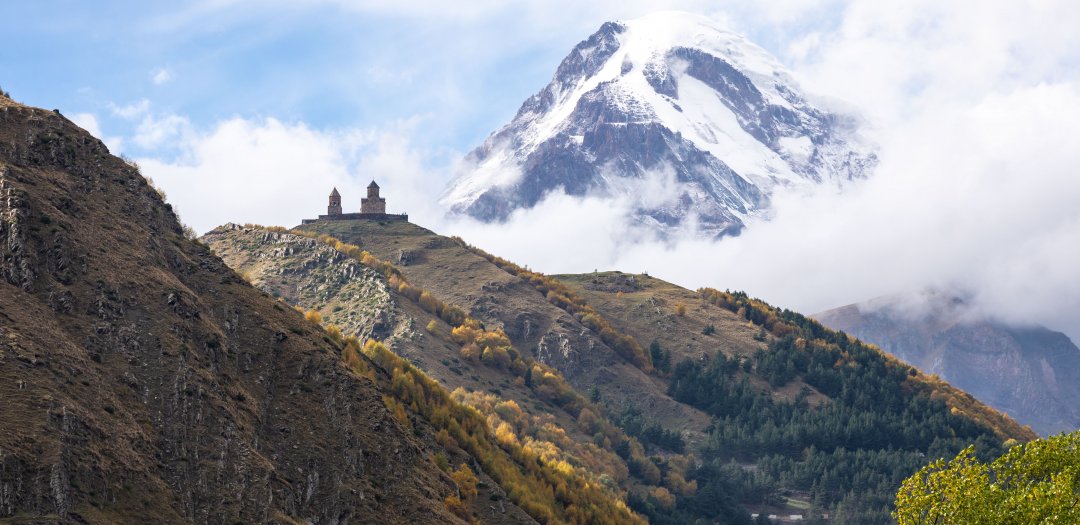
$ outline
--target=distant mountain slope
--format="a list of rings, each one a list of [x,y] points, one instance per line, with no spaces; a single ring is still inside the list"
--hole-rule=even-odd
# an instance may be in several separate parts
[[[922,375],[870,347],[830,331],[798,314],[778,310],[740,295],[687,290],[647,276],[610,272],[553,278],[535,274],[502,259],[406,222],[325,221],[286,231],[236,227],[219,228],[205,238],[224,259],[269,293],[320,311],[333,324],[384,340],[457,394],[536,449],[559,443],[551,455],[573,468],[591,468],[598,482],[619,485],[628,504],[658,524],[710,521],[749,523],[747,511],[780,514],[831,515],[834,523],[877,523],[885,520],[898,482],[933,457],[946,457],[973,441],[989,454],[999,450],[1004,439],[1031,440],[1034,434],[948,385]],[[516,355],[552,366],[574,388],[568,392],[538,384],[539,368],[529,372],[473,353],[453,333],[468,331],[432,313],[450,308],[458,305],[488,330],[505,331]],[[636,363],[636,354],[613,348],[629,336],[646,349],[647,362]],[[363,268],[378,268],[392,279],[371,279]],[[686,447],[681,453],[675,439],[657,429],[675,430]],[[546,417],[555,427],[524,423]],[[600,430],[610,422],[622,428],[624,433]],[[521,408],[525,419],[515,417],[510,402]],[[390,285],[398,271],[407,284]],[[353,268],[349,261],[365,260],[372,261]],[[387,260],[396,266],[388,275]]]
[[[695,216],[706,233],[719,235],[739,232],[749,217],[761,215],[768,207],[770,194],[779,186],[833,183],[866,176],[876,161],[873,151],[857,136],[854,119],[813,105],[778,61],[761,48],[707,18],[686,13],[662,12],[628,21],[606,23],[594,34],[577,45],[561,63],[549,85],[523,103],[515,118],[467,156],[462,173],[449,186],[442,201],[449,209],[487,221],[503,220],[516,209],[533,207],[550,191],[563,191],[571,195],[596,194],[631,198],[640,219],[661,230],[677,226]]]
[[[813,316],[828,326],[845,331],[874,344],[930,374],[937,374],[986,403],[1007,413],[1018,421],[1031,426],[1043,436],[1080,429],[1080,349],[1065,335],[1040,326],[1015,327],[989,319],[967,315],[965,305],[958,299],[937,293],[914,296],[892,296],[830,310]]]

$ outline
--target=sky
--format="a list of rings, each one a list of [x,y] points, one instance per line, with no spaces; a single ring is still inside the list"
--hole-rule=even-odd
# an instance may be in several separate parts
[[[886,294],[933,286],[965,289],[982,312],[1016,323],[1040,322],[1080,340],[1080,68],[1080,3],[1070,1],[924,0],[636,1],[479,0],[462,2],[366,0],[141,2],[41,1],[0,3],[0,19],[11,21],[0,35],[0,86],[20,102],[59,110],[103,140],[114,153],[136,160],[188,223],[201,233],[225,222],[293,225],[322,211],[331,186],[340,188],[346,208],[356,203],[370,179],[379,181],[391,212],[408,212],[413,222],[466,240],[533,268],[552,273],[615,269],[649,273],[686,286],[742,289],[782,306],[809,313]],[[688,233],[668,239],[641,239],[628,220],[630,202],[556,195],[496,226],[445,217],[436,200],[465,154],[511,118],[523,101],[548,83],[562,57],[606,21],[631,18],[659,9],[687,10],[719,19],[776,55],[808,91],[862,116],[880,151],[881,163],[873,177],[843,189],[775,197],[775,217],[750,226],[743,235],[718,242]]]

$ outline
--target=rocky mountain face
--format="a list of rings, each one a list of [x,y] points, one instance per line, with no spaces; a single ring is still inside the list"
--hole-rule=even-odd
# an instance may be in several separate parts
[[[930,374],[935,374],[1045,435],[1073,431],[1080,428],[1080,349],[1064,334],[1039,326],[1017,327],[970,313],[964,301],[946,294],[926,293],[881,298],[816,314],[815,318],[835,329],[842,330],[874,344]]]
[[[459,493],[459,485],[431,458],[437,453],[459,460],[462,452],[439,444],[432,425],[413,415],[410,425],[387,409],[388,371],[359,376],[342,365],[341,348],[318,326],[246,282],[203,245],[186,238],[172,210],[134,167],[110,155],[102,143],[55,112],[22,106],[0,96],[0,523],[466,523],[448,509],[445,499]],[[527,523],[533,520],[509,504],[506,512],[477,517],[486,523]]]
[[[629,199],[638,219],[663,232],[695,219],[706,234],[719,235],[739,233],[749,218],[766,214],[770,195],[779,187],[841,182],[866,176],[877,161],[872,149],[858,136],[856,119],[813,103],[776,59],[761,48],[707,18],[683,13],[663,12],[624,22],[609,22],[569,52],[546,87],[523,103],[513,120],[468,155],[461,173],[448,187],[442,201],[450,210],[487,221],[505,220],[514,210],[535,206],[547,193],[560,190],[570,195],[597,195]]]
[[[511,263],[410,223],[369,221],[321,221],[289,230],[231,225],[219,227],[202,238],[226,262],[266,293],[317,312],[344,331],[380,339],[482,414],[500,434],[543,452],[544,462],[583,472],[597,484],[615,488],[631,507],[655,523],[686,523],[698,519],[749,524],[749,512],[810,517],[830,512],[836,523],[880,522],[900,479],[933,457],[975,440],[985,445],[1011,438],[1027,441],[1035,435],[948,385],[927,377],[852,340],[844,339],[796,315],[785,322],[761,303],[729,303],[643,275],[610,272],[552,277],[526,273]],[[460,337],[469,325],[447,323],[437,304],[458,306],[490,333],[505,334],[513,356],[536,362],[525,370],[471,351]],[[647,363],[636,362],[622,347],[629,338],[647,349]],[[887,443],[899,420],[918,443]],[[854,493],[847,485],[853,479],[874,480]],[[799,460],[811,442],[822,456]],[[871,384],[877,397],[871,400],[857,388]],[[801,360],[810,355],[829,366],[821,368]],[[846,379],[822,379],[830,373],[854,374]],[[899,396],[884,402],[882,391]]]

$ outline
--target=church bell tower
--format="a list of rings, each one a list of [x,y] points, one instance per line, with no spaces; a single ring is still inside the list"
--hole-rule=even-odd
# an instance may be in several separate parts
[[[335,186],[329,197],[328,215],[342,215],[341,197],[338,191]]]

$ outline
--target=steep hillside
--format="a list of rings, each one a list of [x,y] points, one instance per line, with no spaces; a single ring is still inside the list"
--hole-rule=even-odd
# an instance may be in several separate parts
[[[134,168],[109,155],[103,144],[55,113],[0,100],[0,233],[3,242],[0,361],[0,517],[43,520],[140,523],[159,522],[311,521],[327,524],[378,515],[399,523],[456,521],[441,502],[454,489],[450,480],[428,459],[421,442],[393,419],[372,381],[354,377],[340,365],[336,349],[322,339],[321,330],[248,285],[204,247],[184,238],[175,216]]]
[[[960,299],[939,293],[885,297],[820,313],[813,316],[831,328],[845,331],[879,346],[928,374],[935,374],[1045,435],[1073,431],[1080,428],[1080,349],[1065,335],[1039,326],[1015,327],[991,319],[970,315],[967,306]]]
[[[102,143],[55,112],[22,106],[0,97],[0,430],[0,523],[537,523],[639,522],[613,494],[513,443],[503,444],[481,416],[378,343],[364,345],[323,326],[250,285],[201,244],[186,238],[172,210],[134,167],[110,155]]]
[[[509,417],[511,400],[528,418],[547,418],[566,439],[545,438],[536,423],[507,426],[532,446],[559,444],[551,457],[607,477],[624,490],[628,503],[655,523],[683,523],[699,519],[737,523],[749,521],[747,511],[810,516],[830,515],[835,523],[881,523],[901,480],[924,464],[928,455],[944,457],[975,441],[988,454],[996,453],[1005,439],[1029,440],[1034,434],[944,383],[937,382],[861,343],[827,330],[805,318],[741,296],[707,291],[692,292],[647,276],[611,273],[550,278],[406,222],[323,221],[291,230],[230,226],[213,231],[205,238],[221,256],[259,286],[285,300],[318,310],[328,321],[361,335],[381,338],[479,410],[500,427]],[[457,307],[490,333],[505,334],[510,361],[500,364],[495,352],[471,353],[471,342],[454,337],[471,322],[452,313]],[[564,395],[551,396],[553,389],[536,386],[545,364],[573,388]],[[366,274],[364,267],[376,270],[385,280]]]
[[[805,95],[785,68],[769,53],[714,20],[689,13],[661,12],[631,20],[604,23],[595,34],[578,44],[560,64],[550,84],[524,102],[515,117],[467,156],[460,174],[448,188],[442,201],[449,209],[488,221],[505,219],[516,209],[533,207],[550,192],[629,199],[639,220],[661,231],[681,225],[693,217],[705,232],[714,236],[739,232],[749,217],[760,216],[768,209],[771,194],[780,187],[840,182],[868,175],[877,158],[858,136],[855,119],[822,108]]]

